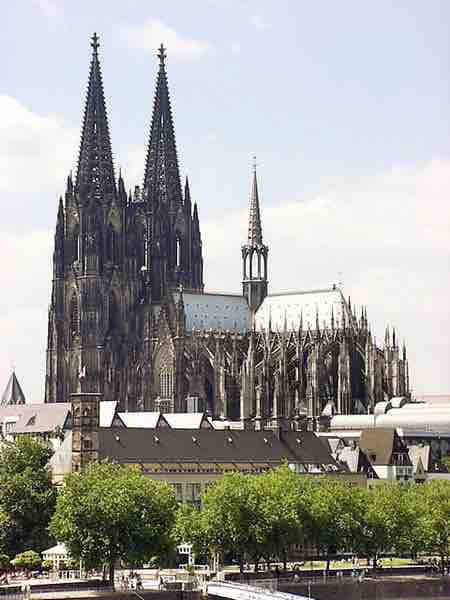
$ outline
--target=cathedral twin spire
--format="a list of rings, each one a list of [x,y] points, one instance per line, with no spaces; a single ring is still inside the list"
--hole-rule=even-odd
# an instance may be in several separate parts
[[[76,191],[83,196],[93,196],[99,199],[107,197],[115,192],[116,187],[108,121],[103,88],[103,84],[98,54],[99,43],[97,33],[93,34],[91,44],[93,50],[92,55],[80,146],[75,186]]]
[[[157,81],[146,161],[144,180],[144,199],[148,201],[151,208],[155,208],[162,203],[170,203],[172,209],[176,209],[182,202],[182,194],[171,106],[165,67],[166,54],[162,43],[159,49],[159,69]]]

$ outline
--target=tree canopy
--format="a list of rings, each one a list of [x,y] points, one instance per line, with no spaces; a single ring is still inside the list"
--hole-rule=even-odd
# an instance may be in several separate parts
[[[24,569],[29,570],[35,569],[41,566],[42,560],[39,554],[33,550],[27,550],[15,556],[15,557],[11,562],[14,566],[20,569]]]
[[[55,505],[56,491],[52,485],[50,472],[47,466],[52,453],[51,448],[47,445],[28,437],[20,437],[17,441],[5,443],[0,449],[0,550],[12,556],[31,547],[39,552],[49,546],[51,540],[48,531],[48,527]]]
[[[68,475],[65,480],[65,485],[57,500],[56,510],[51,522],[50,530],[57,539],[65,543],[71,556],[77,559],[81,558],[85,566],[109,565],[110,584],[114,585],[114,567],[116,562],[121,560],[129,564],[134,564],[148,560],[162,548],[167,546],[170,532],[173,526],[177,504],[173,492],[167,484],[155,481],[142,475],[138,468],[106,463],[92,463],[83,471]]]

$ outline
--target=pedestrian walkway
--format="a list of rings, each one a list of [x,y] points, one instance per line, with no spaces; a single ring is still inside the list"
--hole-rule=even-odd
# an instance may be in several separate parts
[[[208,596],[215,596],[221,598],[226,598],[232,600],[314,600],[314,599],[299,595],[269,590],[265,588],[238,583],[220,582],[212,581],[207,584],[207,588]]]

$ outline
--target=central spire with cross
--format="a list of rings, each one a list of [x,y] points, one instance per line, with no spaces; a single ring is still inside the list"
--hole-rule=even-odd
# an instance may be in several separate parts
[[[91,45],[95,53],[97,54],[98,49],[100,45],[99,40],[99,39],[96,32],[95,31],[91,39]]]
[[[253,176],[249,207],[249,217],[247,243],[242,246],[243,274],[243,293],[247,298],[249,306],[252,311],[256,311],[267,294],[267,267],[268,247],[263,244],[257,177],[257,167],[256,156],[253,156],[252,162]]]
[[[86,197],[90,195],[95,196],[102,202],[111,194],[115,193],[115,182],[113,162],[108,122],[98,50],[100,45],[98,36],[95,32],[91,37],[92,56],[82,131],[76,179],[76,190]]]
[[[164,68],[165,64],[166,52],[166,50],[162,42],[158,50],[158,56],[160,63],[160,67],[163,68]]]

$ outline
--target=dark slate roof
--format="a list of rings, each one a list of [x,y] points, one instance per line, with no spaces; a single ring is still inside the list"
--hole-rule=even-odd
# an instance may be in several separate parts
[[[221,430],[199,429],[192,430],[172,429],[115,429],[99,429],[99,459],[110,458],[122,463],[149,462],[175,462],[179,463],[208,462],[243,463],[280,463],[285,461],[303,464],[326,465],[337,465],[324,444],[311,432],[292,432],[282,433],[280,440],[274,431]]]
[[[16,376],[15,372],[13,371],[2,396],[0,402],[0,406],[18,405],[22,405],[26,402],[24,394]]]

